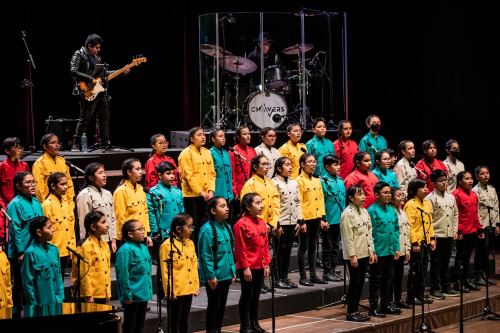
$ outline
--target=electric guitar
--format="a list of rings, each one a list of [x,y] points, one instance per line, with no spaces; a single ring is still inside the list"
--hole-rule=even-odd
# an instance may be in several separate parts
[[[81,94],[84,99],[88,101],[93,101],[97,96],[101,92],[105,90],[102,84],[102,80],[100,77],[96,77],[96,83],[94,84],[83,81],[78,82],[78,86]],[[147,57],[140,57],[138,58],[134,58],[130,64],[128,64],[120,69],[115,71],[107,76],[106,80],[109,81],[116,77],[120,75],[131,68],[139,65],[147,61]]]

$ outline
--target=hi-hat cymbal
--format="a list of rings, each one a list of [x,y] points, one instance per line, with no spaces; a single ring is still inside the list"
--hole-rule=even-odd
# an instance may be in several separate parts
[[[302,48],[302,45],[300,44],[297,44],[293,45],[284,49],[283,49],[282,53],[284,54],[291,55],[297,55],[301,52]],[[310,50],[314,47],[313,44],[304,44],[303,46],[304,52],[306,52]]]
[[[224,57],[224,61],[220,63],[220,66],[229,71],[238,74],[246,75],[246,74],[254,72],[257,68],[257,65],[253,61],[243,57],[230,55]]]
[[[221,57],[225,55],[232,55],[232,53],[219,46],[214,45],[210,44],[201,44],[200,47],[200,51],[203,53],[213,57],[217,57],[215,56]]]

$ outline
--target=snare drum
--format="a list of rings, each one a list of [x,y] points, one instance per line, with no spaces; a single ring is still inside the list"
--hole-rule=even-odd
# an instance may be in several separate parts
[[[272,89],[277,90],[281,90],[287,85],[286,80],[286,73],[285,69],[277,65],[273,65],[265,68],[265,77],[266,87]]]
[[[247,105],[246,109],[248,112],[250,120],[261,129],[265,127],[277,128],[279,126],[283,123],[286,117],[288,108],[285,99],[278,93],[271,91],[264,92],[258,91],[251,94],[247,97]]]

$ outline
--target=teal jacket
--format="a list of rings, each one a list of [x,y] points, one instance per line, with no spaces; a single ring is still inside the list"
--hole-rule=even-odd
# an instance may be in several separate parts
[[[217,243],[218,243],[216,256],[214,256],[214,234],[210,219],[202,227],[199,234],[198,246],[199,272],[200,283],[205,283],[209,280],[215,277],[219,281],[229,280],[236,276],[236,268],[233,254],[234,238],[230,228],[224,221],[224,225],[219,222],[212,222],[217,235]],[[215,263],[217,263],[217,267],[215,267]]]
[[[316,176],[325,176],[327,172],[326,171],[323,164],[323,158],[328,155],[334,155],[334,148],[333,144],[331,140],[325,137],[324,138],[320,138],[315,135],[315,136],[306,143],[306,147],[309,154],[310,153],[316,158],[317,164],[314,174]]]
[[[346,206],[346,191],[344,181],[338,176],[332,176],[327,171],[326,175],[321,178],[321,182],[324,196],[324,200],[326,216],[329,225],[339,224],[340,222],[341,215]]]
[[[384,182],[388,183],[391,188],[400,188],[400,185],[395,172],[391,170],[387,169],[386,169],[384,173],[377,165],[372,171],[378,178],[380,182]]]
[[[400,236],[398,216],[396,209],[392,205],[388,204],[384,206],[380,205],[377,201],[368,208],[368,212],[370,216],[372,225],[372,234],[375,250],[375,254],[378,256],[386,256],[395,255],[395,252],[400,250]]]
[[[44,215],[41,204],[35,196],[31,197],[31,201],[22,195],[17,195],[12,200],[7,207],[7,213],[12,220],[8,227],[9,234],[8,247],[8,258],[16,258],[25,252],[30,238],[28,221],[35,217]]]
[[[228,151],[224,149],[219,149],[213,146],[210,150],[214,163],[214,167],[216,174],[215,192],[215,196],[220,196],[224,198],[229,201],[234,198],[232,183],[232,173],[230,157]]]
[[[24,253],[24,258],[21,267],[22,282],[24,290],[26,301],[28,305],[41,305],[58,303],[62,303],[64,299],[64,287],[61,272],[59,253],[57,247],[50,243],[42,244],[34,240]]]
[[[147,195],[147,201],[149,220],[152,235],[161,230],[161,234],[164,239],[169,237],[170,227],[174,216],[184,212],[184,207],[182,193],[180,189],[172,185],[168,187],[160,181],[158,184],[152,187]]]
[[[153,295],[151,267],[152,263],[148,249],[144,244],[131,241],[126,241],[116,253],[116,262],[115,266],[117,282],[117,287],[118,295],[122,305],[128,300],[135,302],[147,301],[151,300]]]
[[[368,152],[370,155],[372,163],[372,170],[375,166],[375,152],[380,151],[387,149],[388,147],[386,139],[380,135],[375,136],[368,132],[359,142],[358,148],[360,152]]]

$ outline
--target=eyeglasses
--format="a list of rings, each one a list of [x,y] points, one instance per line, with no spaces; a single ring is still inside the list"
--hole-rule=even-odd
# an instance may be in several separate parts
[[[313,165],[317,164],[317,161],[313,160],[311,161],[307,161],[305,162],[306,164]]]
[[[193,225],[189,226],[185,225],[187,226],[183,226],[185,227],[192,231],[196,230],[195,229],[195,226]]]

